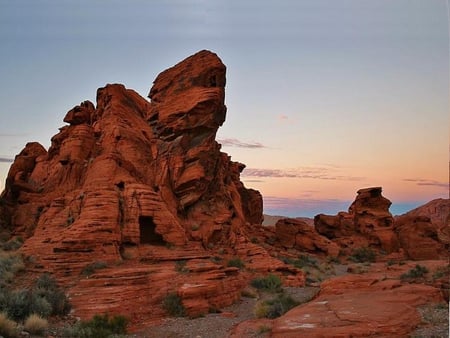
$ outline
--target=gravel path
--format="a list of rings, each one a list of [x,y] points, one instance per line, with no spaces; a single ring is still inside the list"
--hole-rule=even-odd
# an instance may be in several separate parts
[[[169,318],[165,320],[163,324],[149,328],[141,332],[135,334],[130,337],[143,338],[153,337],[164,338],[227,338],[229,332],[233,326],[243,321],[255,318],[254,313],[254,308],[259,299],[243,297],[240,301],[230,306],[223,309],[221,313],[213,314],[208,314],[203,317],[194,319],[180,318]],[[319,288],[315,287],[305,287],[301,288],[284,288],[285,292],[301,303],[308,301],[318,293]],[[270,294],[263,294],[260,299],[271,298]]]

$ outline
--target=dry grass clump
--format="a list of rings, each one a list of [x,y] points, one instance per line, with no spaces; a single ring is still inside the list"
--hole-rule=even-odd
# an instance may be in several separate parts
[[[45,319],[36,314],[32,314],[25,320],[24,325],[24,329],[28,332],[32,334],[40,335],[44,333],[44,332],[48,327],[48,321]]]
[[[18,336],[17,328],[17,324],[12,320],[8,318],[7,314],[5,312],[1,312],[0,315],[0,336],[4,336],[6,338],[13,338]]]

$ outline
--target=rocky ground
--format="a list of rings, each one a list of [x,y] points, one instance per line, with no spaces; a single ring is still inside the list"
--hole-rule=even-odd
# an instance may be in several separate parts
[[[133,338],[150,337],[173,338],[195,337],[208,338],[243,337],[271,337],[271,330],[272,324],[268,319],[256,320],[255,309],[257,303],[269,295],[260,292],[255,298],[243,297],[240,301],[229,307],[222,309],[220,313],[212,313],[200,318],[191,319],[185,318],[169,318],[159,325],[135,333],[129,336]],[[449,306],[444,302],[431,302],[416,308],[420,316],[420,324],[407,336],[414,337],[449,337]],[[332,274],[322,274],[321,276],[327,279],[342,276],[355,274],[360,277],[380,269],[381,264],[351,264],[347,265],[337,264],[331,264]],[[284,288],[286,292],[303,305],[313,301],[320,289],[320,282],[313,282],[313,286],[308,286],[300,288]],[[250,323],[245,330],[235,331],[239,323]],[[432,270],[435,263],[423,262],[424,266],[428,265]],[[427,282],[423,280],[414,280],[410,284]],[[312,270],[312,274],[316,276],[321,273]],[[402,262],[402,266],[409,264]],[[378,313],[373,313],[375,318]]]

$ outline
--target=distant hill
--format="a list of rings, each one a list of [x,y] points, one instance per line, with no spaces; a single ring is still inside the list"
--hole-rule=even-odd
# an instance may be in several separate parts
[[[271,215],[269,215],[263,214],[264,220],[262,224],[265,226],[268,226],[275,225],[278,220],[284,218],[289,218],[285,216]],[[312,226],[314,226],[314,219],[305,217],[296,217],[294,218],[303,221]]]
[[[443,227],[446,223],[446,221],[449,215],[450,209],[450,199],[439,198],[431,201],[408,212],[400,216],[408,215],[409,216],[426,216],[430,218],[433,224],[437,225],[439,227]]]

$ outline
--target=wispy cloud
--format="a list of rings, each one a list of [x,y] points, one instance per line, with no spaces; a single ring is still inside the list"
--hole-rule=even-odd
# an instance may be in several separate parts
[[[252,179],[243,179],[244,182],[255,183],[260,183],[264,182],[264,180]]]
[[[344,175],[340,174],[341,168],[334,166],[319,166],[315,167],[303,167],[291,169],[273,169],[251,168],[247,168],[243,171],[242,176],[245,177],[257,177],[286,178],[316,179],[325,180],[336,180],[355,181],[359,181],[364,179],[364,177],[360,177],[348,175]]]
[[[322,199],[300,198],[291,198],[272,196],[263,196],[264,204],[264,213],[272,215],[280,215],[294,217],[300,216],[313,217],[320,213],[330,214],[334,215],[341,211],[347,210],[352,201],[348,201],[333,199]]]
[[[278,116],[278,120],[284,121],[282,120],[287,120],[290,118],[286,115],[282,114]]]
[[[448,189],[449,187],[449,183],[445,182],[441,182],[434,180],[424,179],[412,178],[414,179],[409,178],[407,179],[403,179],[403,181],[416,183],[414,184],[421,186],[432,186],[444,188]]]
[[[266,148],[266,146],[258,142],[244,142],[234,138],[227,138],[223,139],[219,139],[218,142],[222,144],[224,146],[233,147],[246,148],[255,149],[262,148]]]
[[[0,157],[0,163],[10,163],[14,161],[14,159],[4,157]]]

